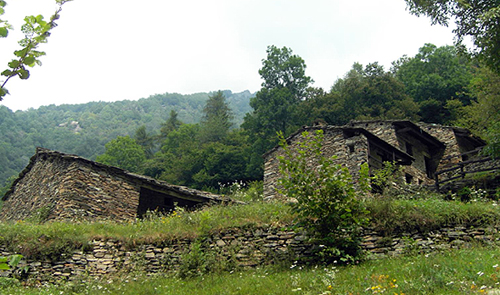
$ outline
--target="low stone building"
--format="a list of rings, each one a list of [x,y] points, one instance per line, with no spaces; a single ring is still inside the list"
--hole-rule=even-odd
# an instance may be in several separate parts
[[[40,148],[38,148],[28,165],[14,182],[12,186],[2,199],[4,203],[0,215],[0,220],[7,221],[23,220],[41,213],[44,220],[84,220],[89,221],[106,220],[127,221],[142,217],[149,210],[157,210],[163,212],[171,210],[176,206],[191,208],[207,203],[225,201],[220,196],[209,193],[180,186],[171,185],[145,176],[134,174],[118,168],[98,163],[76,156]]]
[[[399,120],[375,120],[373,121],[353,121],[344,126],[318,126],[304,127],[288,137],[287,141],[292,148],[303,139],[301,135],[303,131],[313,132],[321,128],[324,132],[323,155],[327,157],[336,156],[336,162],[347,167],[355,180],[358,178],[359,168],[363,163],[368,163],[371,175],[376,170],[382,168],[385,162],[393,162],[403,166],[404,180],[409,184],[419,184],[430,185],[435,183],[436,171],[445,169],[460,162],[468,159],[467,155],[477,154],[479,149],[486,144],[483,140],[474,136],[466,129],[425,123],[415,124],[409,121]],[[276,197],[276,184],[279,177],[279,161],[276,157],[282,153],[281,147],[276,147],[264,155],[264,199],[271,199]]]

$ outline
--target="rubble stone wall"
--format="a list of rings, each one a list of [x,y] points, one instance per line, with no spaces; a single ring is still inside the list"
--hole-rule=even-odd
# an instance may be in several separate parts
[[[17,184],[14,191],[4,203],[0,216],[1,220],[22,220],[38,214],[42,211],[48,214],[47,220],[55,219],[62,220],[95,220],[112,219],[117,221],[126,220],[134,220],[137,213],[137,207],[139,202],[140,188],[120,177],[111,175],[98,169],[89,167],[84,163],[76,161],[66,161],[61,158],[55,157],[49,161],[36,161],[29,171]]]
[[[20,220],[28,218],[34,213],[43,208],[50,208],[56,203],[59,197],[65,175],[59,173],[60,167],[66,164],[62,161],[54,161],[43,164],[39,162],[35,164],[24,178],[20,180],[16,187],[15,191],[3,205],[0,217],[4,220]],[[28,179],[34,179],[37,181],[31,181]]]
[[[153,273],[175,271],[182,263],[183,255],[190,251],[193,240],[185,239],[175,241],[135,246],[131,248],[122,242],[113,240],[93,240],[89,249],[76,251],[68,255],[54,256],[61,258],[56,261],[35,261],[28,258],[23,260],[18,269],[29,266],[28,279],[43,282],[49,281],[81,279],[81,275],[98,277],[102,276],[129,272],[135,270]],[[211,235],[204,238],[202,244],[202,250],[206,253],[212,253],[220,261],[226,261],[234,267],[253,267],[276,263],[291,263],[295,261],[310,260],[314,247],[305,233],[269,227],[270,228],[238,229],[233,229]],[[455,248],[470,247],[476,243],[500,245],[499,228],[484,228],[448,227],[428,233],[413,232],[387,236],[372,229],[364,230],[362,246],[370,259],[380,258],[408,253],[425,253]],[[5,250],[5,246],[0,246],[0,256],[8,256],[14,254]],[[1,276],[13,276],[17,270],[12,270],[7,272],[0,272]]]
[[[443,160],[440,161],[439,165],[436,170],[441,170],[446,168],[446,167],[454,165],[460,162],[461,158],[457,156],[461,153],[459,145],[452,127],[443,126],[423,123],[418,123],[419,127],[440,141],[445,144],[446,147],[443,156]]]
[[[73,219],[88,220],[96,220],[109,219],[118,221],[133,220],[136,218],[140,194],[140,187],[133,184],[120,177],[111,175],[105,172],[79,164],[74,162],[66,169],[60,193],[61,197],[57,207],[53,210],[53,216],[60,220],[69,220]]]
[[[368,149],[368,139],[362,134],[346,138],[342,129],[338,128],[324,127],[324,141],[322,147],[323,156],[328,157],[336,156],[335,163],[340,164],[348,168],[354,179],[358,179],[360,166],[367,161]],[[279,162],[278,157],[284,155],[283,148],[277,148],[265,156],[264,161],[264,199],[267,200],[278,198],[279,199],[283,197],[278,196],[276,191],[277,187],[277,183],[280,176],[279,169]],[[304,139],[299,133],[288,143],[291,148],[298,145],[298,143]],[[306,128],[310,133],[314,133],[319,128]],[[312,158],[309,164],[312,166],[317,165]]]

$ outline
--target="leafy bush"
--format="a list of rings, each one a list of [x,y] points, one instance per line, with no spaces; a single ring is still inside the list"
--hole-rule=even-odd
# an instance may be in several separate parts
[[[280,144],[284,151],[284,156],[279,156],[281,177],[279,181],[280,193],[297,202],[291,204],[293,211],[297,213],[301,225],[314,234],[317,243],[321,244],[318,254],[326,263],[337,259],[348,262],[359,258],[361,254],[360,241],[360,226],[366,223],[367,217],[364,205],[357,198],[352,178],[347,169],[338,164],[334,164],[334,158],[327,158],[323,156],[321,150],[323,138],[323,131],[318,129],[314,135],[307,132],[302,132],[302,139],[296,148],[289,147],[282,133],[280,137]]]

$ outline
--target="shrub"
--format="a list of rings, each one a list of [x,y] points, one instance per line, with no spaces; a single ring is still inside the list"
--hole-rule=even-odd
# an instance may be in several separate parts
[[[348,262],[359,258],[361,254],[360,241],[360,226],[366,223],[366,211],[361,201],[357,200],[352,178],[346,168],[334,163],[334,158],[327,158],[323,156],[321,150],[323,138],[323,131],[318,129],[314,135],[304,131],[297,148],[289,147],[282,134],[280,134],[280,144],[284,151],[284,156],[279,156],[281,177],[279,181],[280,188],[278,192],[297,201],[291,204],[293,211],[297,213],[300,225],[304,226],[308,231],[314,235],[316,242],[320,244],[318,255],[327,263],[337,259]]]

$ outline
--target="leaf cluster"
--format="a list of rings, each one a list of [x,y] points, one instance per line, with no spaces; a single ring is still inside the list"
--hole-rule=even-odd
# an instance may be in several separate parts
[[[41,65],[39,58],[46,53],[37,50],[39,45],[47,42],[47,39],[50,35],[50,31],[58,25],[55,22],[60,16],[63,4],[72,0],[57,0],[59,7],[51,17],[49,21],[45,21],[43,15],[24,17],[25,24],[22,25],[21,30],[25,37],[17,43],[23,48],[14,52],[15,58],[8,63],[8,68],[0,73],[6,78],[0,86],[0,101],[9,93],[5,86],[8,81],[13,77],[18,76],[20,79],[25,80],[29,78],[30,73],[26,66],[31,67],[35,66],[36,64]],[[0,37],[7,37],[8,31],[12,27],[7,23],[1,20],[0,21],[1,26],[0,29]],[[2,0],[0,3],[0,15],[4,14],[4,7],[6,6],[6,2]]]
[[[280,163],[279,167],[281,176],[279,180],[279,193],[293,200],[292,209],[298,216],[299,224],[313,232],[318,242],[325,247],[320,252],[325,260],[330,261],[337,259],[347,261],[358,258],[360,254],[359,239],[359,230],[361,225],[366,223],[366,211],[363,205],[356,196],[352,178],[347,169],[335,163],[334,158],[327,158],[323,156],[321,150],[323,139],[323,131],[318,129],[314,135],[306,131],[302,133],[302,137],[295,149],[289,146],[281,133],[280,138],[280,144],[284,154],[278,157]]]
[[[462,52],[467,52],[489,66],[496,74],[500,73],[500,7],[497,0],[471,0],[467,1],[457,0],[405,0],[411,13],[418,16],[425,15],[431,18],[432,24],[438,24],[448,26],[450,19],[455,20],[456,28],[452,31],[456,34],[455,43],[458,48],[461,48]],[[470,37],[474,44],[474,48],[467,51],[464,41],[465,37]]]

